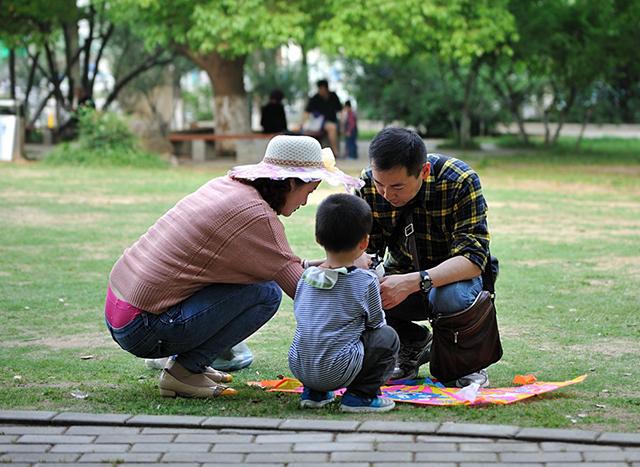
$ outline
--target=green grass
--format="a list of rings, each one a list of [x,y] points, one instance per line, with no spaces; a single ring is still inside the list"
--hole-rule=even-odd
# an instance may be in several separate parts
[[[534,151],[525,154],[497,156],[461,153],[480,172],[488,202],[493,253],[501,259],[497,304],[505,354],[500,362],[489,369],[493,386],[509,386],[515,374],[533,372],[539,380],[560,381],[588,373],[586,382],[509,406],[437,408],[402,405],[390,413],[360,417],[393,420],[473,422],[623,431],[640,430],[640,376],[637,363],[640,345],[640,163],[634,155],[612,147],[610,154],[603,145],[598,162],[580,154]],[[212,177],[225,173],[197,169],[148,170],[117,168],[62,168],[34,164],[0,166],[0,382],[0,408],[148,414],[345,418],[334,406],[325,411],[304,412],[297,409],[297,397],[282,393],[267,393],[244,385],[248,381],[287,375],[287,352],[294,328],[291,299],[285,298],[277,316],[248,341],[255,355],[254,365],[236,374],[238,397],[208,401],[160,398],[157,391],[157,373],[144,368],[143,362],[116,347],[104,326],[102,308],[109,270],[121,252],[174,203]],[[313,221],[316,204],[330,191],[324,186],[306,206],[284,222],[294,251],[308,258],[321,254],[313,239]],[[76,390],[88,393],[87,399],[76,399],[70,394]]]

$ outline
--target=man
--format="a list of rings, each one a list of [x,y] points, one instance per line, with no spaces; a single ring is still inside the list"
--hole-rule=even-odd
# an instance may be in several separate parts
[[[382,254],[388,249],[385,265],[387,274],[381,281],[381,295],[388,323],[398,333],[401,343],[399,359],[392,379],[411,379],[417,377],[419,365],[428,362],[432,336],[428,329],[414,322],[428,319],[428,311],[446,314],[458,312],[470,306],[483,288],[481,273],[488,260],[489,235],[486,219],[487,206],[482,193],[479,177],[466,163],[456,159],[427,153],[424,142],[414,131],[398,128],[386,128],[375,137],[369,148],[370,167],[361,173],[366,185],[357,193],[371,206],[374,220],[368,252]],[[404,230],[407,210],[411,211],[420,270],[416,270]],[[456,385],[463,387],[474,382],[485,388],[490,383],[485,369],[456,380]],[[439,169],[434,173],[434,164]]]
[[[342,111],[342,105],[337,95],[333,92],[329,90],[328,81],[324,79],[320,79],[317,83],[318,92],[308,101],[303,117],[303,127],[309,120],[312,115],[316,118],[322,118],[320,130],[325,132],[332,150],[335,156],[339,157],[338,121],[337,112]]]

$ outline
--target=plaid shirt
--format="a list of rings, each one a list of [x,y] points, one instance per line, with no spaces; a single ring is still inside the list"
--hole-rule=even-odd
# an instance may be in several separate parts
[[[411,272],[415,270],[404,232],[404,225],[395,230],[404,209],[411,207],[420,267],[427,270],[454,256],[464,256],[483,270],[487,261],[490,238],[486,220],[487,205],[482,194],[479,177],[465,162],[450,157],[442,166],[437,180],[431,172],[417,194],[406,206],[395,208],[376,192],[370,167],[366,169],[360,174],[366,185],[355,193],[370,205],[373,215],[373,223],[368,252],[383,255],[387,247],[390,255],[384,263],[389,272],[400,273]],[[429,154],[428,159],[432,168],[439,157],[438,154]],[[394,234],[397,240],[393,241]]]

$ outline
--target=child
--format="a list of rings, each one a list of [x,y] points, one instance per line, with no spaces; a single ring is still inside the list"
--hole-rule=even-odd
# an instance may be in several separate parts
[[[351,101],[347,100],[344,107],[344,115],[343,117],[344,125],[346,157],[353,159],[358,159],[357,139],[358,135],[357,120],[357,116],[355,112],[352,108]]]
[[[355,196],[346,194],[332,194],[319,205],[316,217],[316,240],[326,251],[326,261],[319,266],[307,268],[297,286],[294,303],[294,310],[297,326],[289,354],[289,365],[293,374],[305,385],[300,401],[301,408],[320,408],[334,400],[333,390],[346,386],[340,409],[345,412],[383,412],[391,410],[395,406],[394,401],[378,397],[381,384],[387,380],[393,370],[399,346],[397,334],[391,327],[387,326],[382,308],[378,280],[373,272],[354,267],[354,262],[366,249],[372,224],[371,210],[365,201]]]

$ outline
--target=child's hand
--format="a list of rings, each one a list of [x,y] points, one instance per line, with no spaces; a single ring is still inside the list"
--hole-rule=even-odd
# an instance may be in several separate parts
[[[365,252],[361,254],[361,256],[354,261],[354,266],[355,266],[362,269],[369,269],[372,263],[372,260],[370,255]]]

